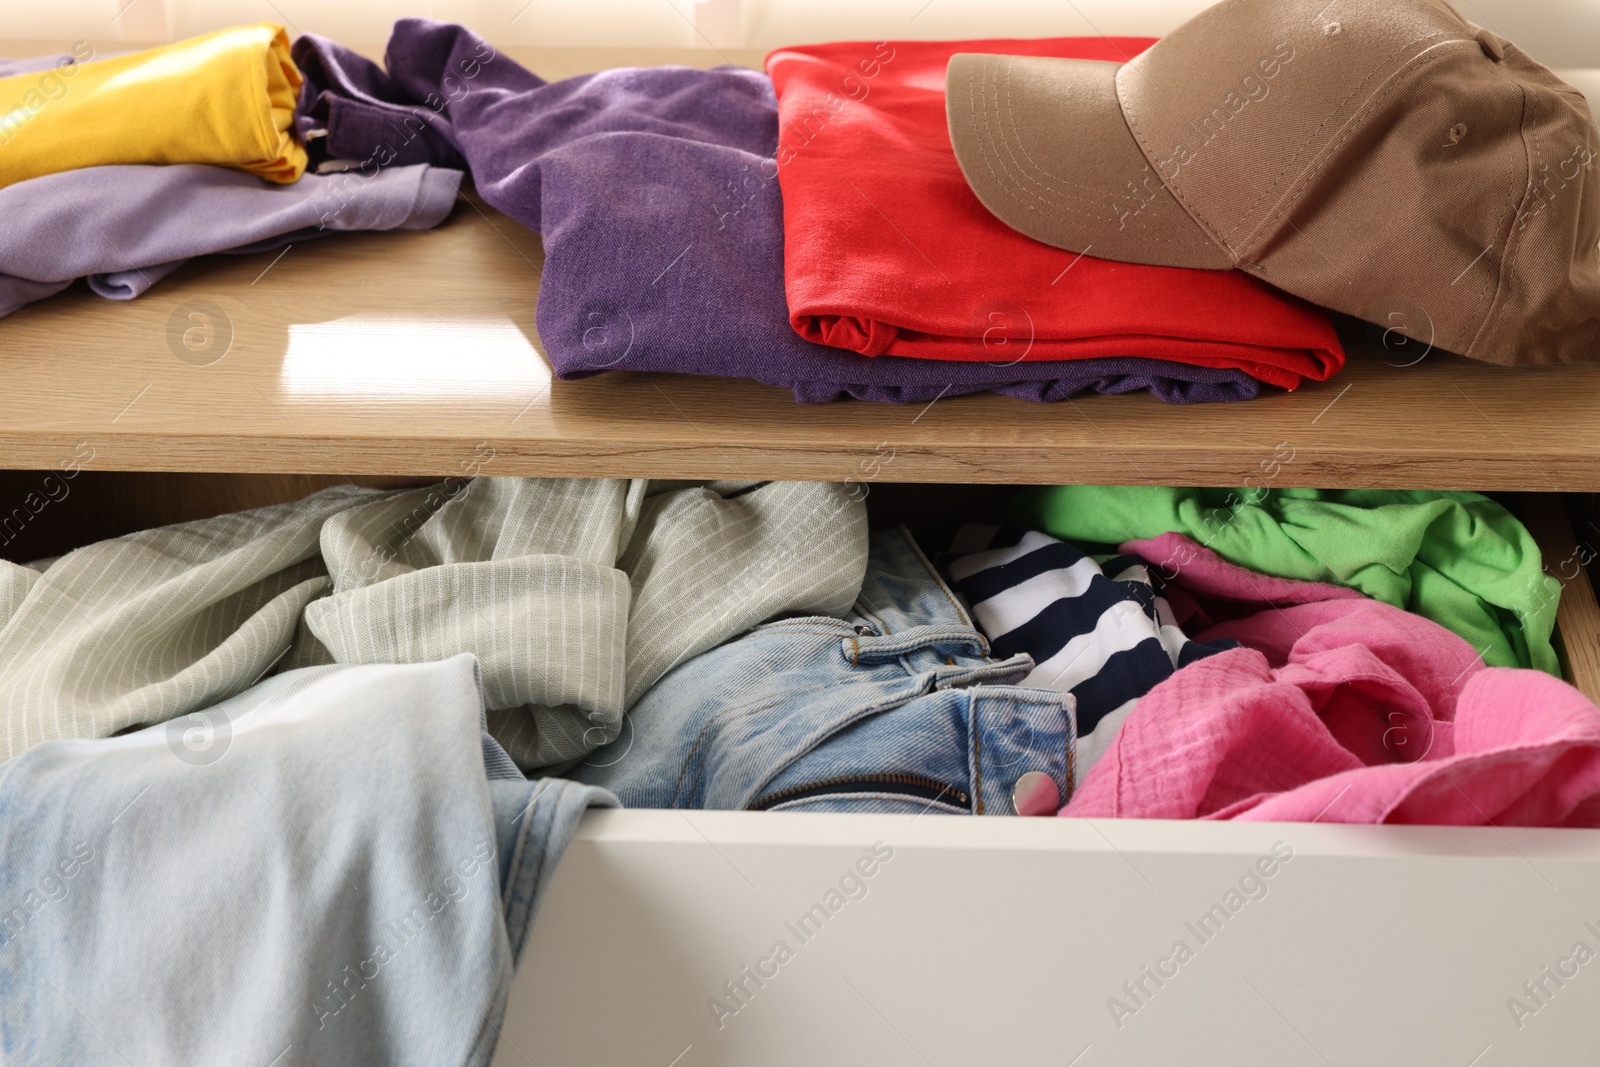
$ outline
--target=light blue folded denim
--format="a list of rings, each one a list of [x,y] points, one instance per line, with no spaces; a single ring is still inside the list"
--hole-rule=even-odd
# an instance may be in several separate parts
[[[873,534],[863,589],[850,618],[806,617],[771,622],[673,669],[632,707],[619,738],[567,772],[574,779],[608,788],[628,807],[1011,814],[1017,780],[1032,771],[1048,776],[1063,803],[1071,790],[1074,733],[1071,695],[1013,685],[1034,668],[1024,653],[999,662],[988,658],[988,643],[904,529]]]
[[[49,741],[0,766],[0,1061],[8,1065],[358,1065],[416,1067],[490,1063],[515,964],[542,892],[585,806],[614,803],[603,791],[554,780],[528,782],[485,731],[476,661],[465,655],[422,666],[315,667],[281,675],[208,710],[112,739]]]

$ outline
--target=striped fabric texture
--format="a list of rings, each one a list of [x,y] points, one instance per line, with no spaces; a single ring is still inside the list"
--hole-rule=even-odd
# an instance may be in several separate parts
[[[1036,667],[1020,684],[1070,693],[1076,698],[1078,735],[1075,780],[1079,782],[1108,747],[1117,730],[1143,695],[1183,665],[1235,646],[1235,642],[1195,643],[1182,633],[1143,560],[1127,554],[1097,560],[1045,534],[1008,527],[969,524],[957,530],[941,560],[954,589],[964,598],[996,658],[1028,653]]]
[[[305,606],[331,588],[319,551],[320,529],[327,518],[381,493],[349,487],[328,490],[297,502],[150,530],[90,545],[50,562],[42,572],[14,564],[0,564],[0,608],[6,612],[0,631],[0,759],[50,739],[100,737],[205,708],[239,692],[267,673],[289,648]]]
[[[483,478],[403,492],[334,488],[297,502],[143,532],[79,549],[39,570],[0,564],[0,706],[5,758],[47,739],[102,736],[205,708],[245,689],[270,671],[324,663],[419,663],[471,652],[479,656],[494,732],[525,770],[573,760],[615,738],[626,708],[669,668],[779,614],[844,613],[858,594],[868,555],[865,508],[842,486],[819,483],[717,483]]]
[[[843,614],[858,595],[868,558],[865,506],[842,486],[823,483],[683,483],[479,478],[441,506],[430,508],[430,490],[416,490],[350,510],[326,525],[322,546],[335,591],[306,610],[306,626],[338,663],[422,663],[470,650],[480,658],[492,732],[524,770],[570,762],[618,737],[624,712],[668,669],[778,614]]]

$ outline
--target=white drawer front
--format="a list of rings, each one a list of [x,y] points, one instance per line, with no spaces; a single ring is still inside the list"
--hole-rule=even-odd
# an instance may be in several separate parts
[[[1506,1064],[1572,1065],[1600,1063],[1600,832],[1221,823],[623,811],[590,813],[555,878],[513,990],[494,1067],[826,1065],[1123,1064],[1493,1067]],[[841,882],[879,841],[871,875]]]

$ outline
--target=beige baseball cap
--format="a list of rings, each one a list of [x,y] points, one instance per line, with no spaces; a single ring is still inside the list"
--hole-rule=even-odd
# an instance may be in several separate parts
[[[1285,291],[1450,351],[1501,364],[1600,361],[1600,136],[1583,95],[1495,33],[1470,24],[1442,0],[1223,0],[1125,63],[973,54],[954,55],[947,71],[947,116],[953,146],[968,183],[989,210],[1018,231],[1063,249],[1126,262],[1205,269],[1242,269]]]

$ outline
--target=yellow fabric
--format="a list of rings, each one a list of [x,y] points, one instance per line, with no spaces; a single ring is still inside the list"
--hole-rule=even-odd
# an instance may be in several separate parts
[[[209,163],[239,168],[280,184],[296,181],[306,168],[306,152],[290,133],[301,76],[290,56],[288,39],[282,26],[264,23],[223,30],[142,52],[0,79],[0,187],[45,174],[104,164]]]

